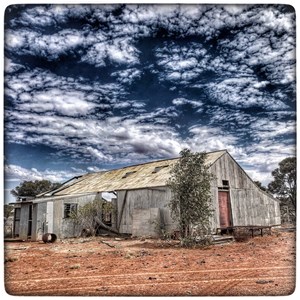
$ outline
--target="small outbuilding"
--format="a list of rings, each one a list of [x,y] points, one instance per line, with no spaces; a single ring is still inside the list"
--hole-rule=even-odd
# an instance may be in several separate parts
[[[70,213],[85,204],[98,199],[109,198],[114,209],[107,224],[115,231],[136,236],[157,236],[160,230],[171,233],[177,228],[170,215],[168,204],[171,198],[171,190],[166,184],[170,176],[170,170],[179,158],[155,161],[97,173],[90,173],[73,178],[65,183],[58,189],[40,195],[34,199],[26,200],[19,202],[15,215],[18,229],[18,236],[22,239],[41,240],[44,233],[53,233],[60,239],[77,236],[81,233],[70,217]],[[211,182],[211,189],[214,213],[211,219],[211,228],[214,232],[219,228],[228,228],[234,226],[272,226],[281,224],[279,202],[270,195],[259,188],[226,150],[207,153],[206,162],[214,178]]]

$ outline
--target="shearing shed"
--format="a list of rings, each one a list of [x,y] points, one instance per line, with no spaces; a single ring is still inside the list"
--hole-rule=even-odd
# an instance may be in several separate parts
[[[97,173],[90,173],[73,178],[62,185],[59,189],[48,192],[29,200],[23,199],[16,208],[15,213],[18,229],[17,236],[22,239],[41,240],[45,233],[53,233],[60,239],[77,236],[81,233],[70,218],[70,212],[91,201],[104,198],[104,194],[112,195],[110,200],[115,209],[106,225],[116,232],[138,236],[157,236],[159,228],[170,233],[176,231],[176,225],[172,220],[168,206],[171,196],[171,191],[166,184],[170,176],[170,171],[173,165],[177,162],[178,158],[150,162]],[[269,194],[259,189],[246,173],[226,150],[207,153],[205,162],[209,167],[210,171],[215,177],[211,182],[211,189],[214,213],[211,222],[211,231],[216,232],[218,228],[225,229],[234,226],[267,226],[280,225],[280,215],[279,202]]]

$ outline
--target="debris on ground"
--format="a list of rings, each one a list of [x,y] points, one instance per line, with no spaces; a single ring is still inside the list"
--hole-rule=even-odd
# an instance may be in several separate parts
[[[115,248],[115,245],[111,245],[109,242],[101,240],[100,243],[102,243],[112,248]]]
[[[281,232],[279,238],[276,234],[253,237],[249,242],[240,243],[232,242],[192,248],[183,248],[178,245],[178,241],[165,241],[145,238],[141,239],[126,239],[118,242],[114,237],[106,237],[100,236],[87,239],[82,243],[77,239],[59,240],[52,244],[46,244],[42,242],[4,242],[5,252],[5,289],[10,295],[29,296],[188,296],[281,296],[293,293],[295,286],[295,265],[296,253],[295,232]]]

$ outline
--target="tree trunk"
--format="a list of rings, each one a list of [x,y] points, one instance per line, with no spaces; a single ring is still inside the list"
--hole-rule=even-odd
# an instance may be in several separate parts
[[[104,224],[100,218],[98,217],[94,217],[95,222],[99,225],[98,226],[104,229],[114,233],[118,234],[120,233],[116,230],[115,230],[112,228]]]

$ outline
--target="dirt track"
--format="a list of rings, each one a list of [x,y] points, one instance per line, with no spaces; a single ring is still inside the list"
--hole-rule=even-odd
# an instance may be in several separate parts
[[[102,296],[107,295],[149,295],[180,295],[184,296],[195,295],[199,296],[206,295],[287,295],[293,292],[295,284],[295,233],[273,233],[272,236],[256,237],[245,243],[235,243],[210,246],[203,249],[187,249],[165,242],[153,240],[130,240],[116,241],[112,239],[100,237],[89,239],[74,239],[52,244],[45,244],[41,242],[11,242],[5,243],[5,281],[6,291],[12,295],[82,295]],[[109,245],[100,242],[107,241]]]

